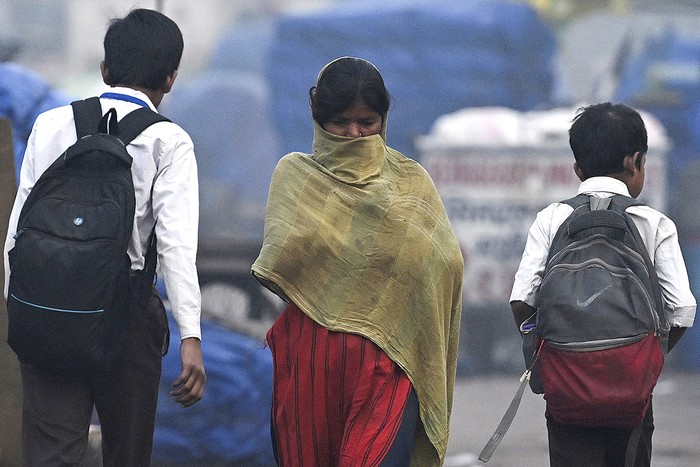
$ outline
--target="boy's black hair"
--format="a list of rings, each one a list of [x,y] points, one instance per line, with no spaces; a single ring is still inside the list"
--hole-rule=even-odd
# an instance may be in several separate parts
[[[157,90],[163,86],[168,76],[178,69],[184,46],[182,34],[176,23],[166,16],[154,10],[142,9],[134,9],[124,17],[111,20],[104,38],[105,65],[109,72],[110,85],[136,86],[151,90]]]
[[[647,133],[645,125],[639,113],[626,105],[607,102],[580,108],[569,131],[569,143],[577,163],[586,178],[596,176],[603,176],[623,172],[623,161],[626,156],[639,152],[640,156],[637,161],[638,167],[641,167],[641,160],[648,150]]]
[[[381,75],[375,66],[367,60],[351,57],[343,57],[332,62],[321,72],[316,86],[312,87],[309,92],[312,116],[319,125],[324,125],[330,117],[342,112],[359,100],[378,113],[383,116],[388,112],[390,101],[390,96]]]

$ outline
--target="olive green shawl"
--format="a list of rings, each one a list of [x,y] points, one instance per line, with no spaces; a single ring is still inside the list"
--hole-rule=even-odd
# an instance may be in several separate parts
[[[264,240],[260,254],[252,267],[252,273],[260,282],[286,300],[294,303],[316,322],[330,330],[360,334],[374,342],[405,371],[417,392],[423,429],[417,438],[413,464],[421,466],[441,465],[446,451],[457,357],[461,304],[463,261],[459,247],[431,178],[419,164],[386,146],[382,135],[353,139],[332,135],[315,125],[314,154],[291,153],[281,159],[273,175],[268,200]]]

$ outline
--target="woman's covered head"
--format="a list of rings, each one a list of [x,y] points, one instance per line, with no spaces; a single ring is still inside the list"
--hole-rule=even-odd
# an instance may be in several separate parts
[[[384,118],[388,111],[390,103],[390,96],[380,73],[372,63],[363,59],[351,57],[342,57],[331,62],[323,68],[319,74],[316,85],[310,89],[310,101],[312,116],[317,123],[323,127],[331,118],[339,115],[353,106],[359,104],[364,105]]]

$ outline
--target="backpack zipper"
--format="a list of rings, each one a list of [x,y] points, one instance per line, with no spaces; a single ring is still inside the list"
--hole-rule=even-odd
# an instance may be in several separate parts
[[[561,342],[547,341],[548,345],[556,349],[558,349],[573,352],[584,352],[606,350],[631,344],[640,341],[646,337],[649,333],[645,332],[640,334],[632,336],[618,338],[604,339],[580,342],[562,343]]]
[[[595,243],[604,243],[618,252],[622,254],[630,255],[638,262],[643,265],[646,271],[646,263],[641,254],[632,248],[624,244],[619,245],[608,240],[604,240],[603,238],[608,238],[598,233],[599,238],[592,240],[579,240],[571,243],[556,253],[547,263],[551,263],[560,256],[569,251],[574,251],[586,248]]]

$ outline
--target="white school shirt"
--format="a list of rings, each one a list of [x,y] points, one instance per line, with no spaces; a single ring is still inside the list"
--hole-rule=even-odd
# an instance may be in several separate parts
[[[192,140],[184,130],[173,122],[158,122],[143,131],[127,148],[133,159],[132,170],[136,202],[134,227],[128,253],[132,262],[132,270],[142,270],[149,235],[157,218],[156,232],[158,245],[159,274],[164,280],[172,314],[177,324],[182,339],[192,337],[201,338],[200,320],[201,298],[196,267],[196,257],[198,237],[199,202],[197,168]],[[29,193],[40,176],[58,156],[64,152],[77,139],[72,109],[69,105],[46,111],[37,117],[28,141],[21,169],[18,190],[9,221],[8,232],[4,248],[5,276],[4,294],[7,299],[9,276],[8,252],[12,248],[20,211]],[[101,98],[103,113],[115,107],[119,119],[139,107],[140,103],[111,98]],[[144,93],[129,88],[113,87],[108,90],[123,98],[140,101],[155,111],[155,107]]]
[[[664,302],[665,313],[672,327],[689,327],[693,325],[696,309],[696,301],[691,292],[685,264],[681,253],[675,224],[667,216],[648,206],[632,206],[626,211],[632,218],[641,236],[656,270]],[[526,243],[509,301],[522,301],[534,308],[550,247],[558,228],[573,211],[570,205],[554,202],[539,212],[529,231]],[[581,182],[578,193],[603,198],[617,194],[629,196],[629,191],[622,181],[609,177],[593,177]]]

